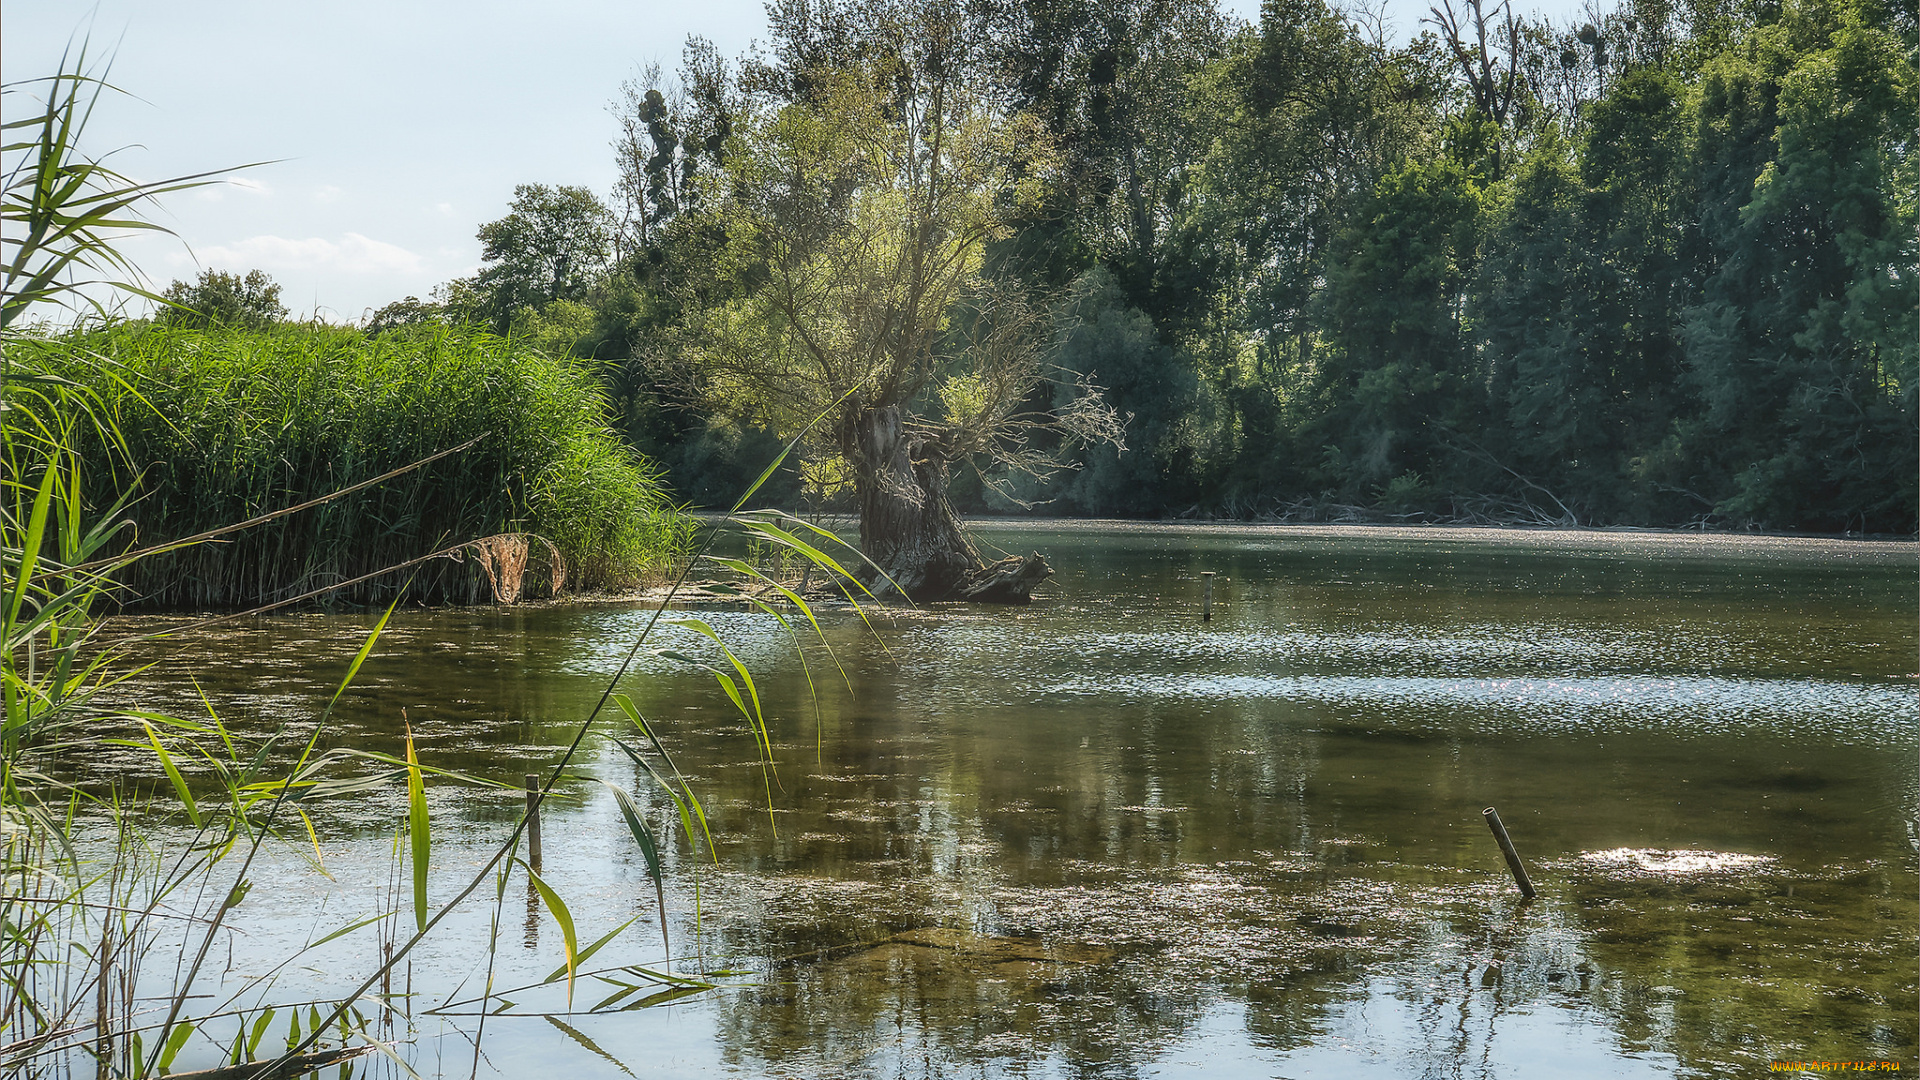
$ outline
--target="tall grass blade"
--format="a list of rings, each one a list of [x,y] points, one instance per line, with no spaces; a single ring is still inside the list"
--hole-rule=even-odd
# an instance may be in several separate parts
[[[738,689],[729,677],[716,671],[722,685],[744,717],[760,736],[765,750],[771,754],[761,702],[750,671],[712,627],[697,617],[676,620],[670,620],[668,624],[691,630],[711,640],[718,648],[739,677],[751,700],[751,709],[741,700]]]
[[[664,870],[657,840],[644,821],[630,794],[622,788],[603,780],[599,780],[613,795],[622,815],[643,855],[655,888],[659,918],[667,964],[671,965],[671,950],[668,926],[668,917],[664,899]]]
[[[717,865],[717,853],[703,806],[670,754],[628,695],[615,695],[616,702],[636,728],[645,737],[673,775],[675,783],[670,785],[638,751],[617,739],[612,741],[638,766],[648,773],[675,802],[691,845],[694,833],[689,814],[698,822],[711,856]],[[699,846],[692,845],[696,855]]]
[[[163,1046],[158,1063],[159,1070],[164,1073],[169,1070],[174,1059],[198,1027],[192,1023],[183,1023],[176,1027]]]
[[[399,602],[397,597],[387,608],[370,632],[351,662],[345,674],[330,698],[327,707],[329,713],[340,697],[354,681],[361,667],[373,650]]]
[[[151,724],[143,722],[151,747],[163,768],[194,827],[199,829],[203,824],[200,812],[190,789],[172,758],[159,739],[157,733]]]
[[[526,870],[529,879],[546,908],[561,930],[566,961],[568,1007],[571,1008],[578,959],[577,938],[574,921],[565,903],[523,859],[518,859],[519,864]]]
[[[16,566],[13,591],[8,603],[7,620],[9,631],[17,624],[42,543],[52,494],[58,473],[53,462],[49,460],[33,503],[27,528],[23,536]],[[15,647],[14,635],[9,634],[6,646],[9,650]]]
[[[246,1059],[250,1060],[254,1057],[263,1038],[276,1012],[273,1008],[269,1007],[261,1013],[254,1023],[246,1041]]]
[[[739,685],[726,673],[710,668],[721,688],[746,721],[755,738],[760,756],[768,803],[769,826],[777,832],[774,810],[773,788],[778,781],[770,735],[756,686],[750,672],[708,623],[696,618],[671,620],[669,624],[692,630],[708,638],[719,648],[740,679]],[[744,700],[740,691],[744,685],[747,696]]]
[[[575,960],[576,967],[584,964],[605,945],[638,920],[640,916],[636,915],[581,950]],[[543,982],[550,983],[557,981],[568,971],[564,964],[547,975]]]
[[[431,847],[431,838],[423,775],[418,765],[413,736],[409,726],[406,733],[405,752],[407,765],[406,774],[409,808],[409,831],[412,878],[413,903],[417,929],[424,930],[428,919],[428,876]]]
[[[366,926],[379,922],[391,917],[395,913],[390,912],[364,918],[351,923],[309,943],[305,948],[313,949],[351,933]]]

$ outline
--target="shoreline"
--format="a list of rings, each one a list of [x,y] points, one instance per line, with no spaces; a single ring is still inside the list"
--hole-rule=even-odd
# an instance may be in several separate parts
[[[1051,529],[1088,528],[1094,531],[1261,530],[1286,530],[1301,533],[1401,533],[1411,536],[1448,532],[1473,535],[1511,533],[1535,535],[1553,533],[1583,536],[1647,536],[1652,537],[1799,540],[1898,545],[1920,545],[1920,533],[1825,533],[1662,526],[1541,524],[1537,523],[1337,521],[1323,522],[1256,520],[1236,518],[1102,518],[969,514],[960,516],[965,527],[1005,527],[1040,530]],[[858,527],[853,516],[831,513],[813,515],[782,511],[786,516],[831,528],[844,521],[849,529]],[[707,525],[724,519],[723,511],[692,510],[685,513]]]
[[[1246,522],[1228,519],[1174,520],[969,516],[962,521],[983,540],[1073,532],[1094,535],[1208,534],[1252,540],[1292,539],[1326,543],[1347,540],[1408,540],[1492,543],[1525,538],[1536,542],[1559,535],[1567,547],[1620,550],[1638,547],[1681,547],[1696,557],[1722,545],[1737,546],[1750,555],[1827,547],[1835,557],[1909,558],[1920,553],[1920,541],[1906,536],[1740,532],[1630,527],[1563,527],[1524,525],[1482,525]],[[613,607],[660,603],[668,597],[669,581],[615,590],[565,593],[557,597],[523,598],[512,604],[406,605],[400,610],[528,612],[561,607]],[[102,621],[123,626],[179,621],[184,624],[211,619],[224,621],[298,614],[347,614],[372,609],[344,604],[335,607],[307,606],[259,614],[184,609],[129,611],[106,616]],[[691,610],[753,606],[746,596],[710,587],[740,588],[728,582],[705,575],[682,586],[672,606]],[[816,582],[807,595],[808,605],[845,606],[847,599]],[[767,602],[788,604],[783,594],[762,586]],[[693,512],[705,524],[716,524],[723,515]]]
[[[1562,533],[1570,536],[1687,538],[1705,540],[1774,540],[1882,544],[1891,546],[1920,544],[1920,534],[1819,533],[1615,525],[1601,526],[1507,523],[1282,522],[1225,518],[1165,519],[1005,517],[980,515],[962,517],[968,527],[1003,524],[1024,528],[1091,527],[1099,531],[1121,531],[1134,528],[1153,531],[1204,530],[1290,531],[1305,534],[1399,534],[1413,536],[1453,533],[1465,535],[1512,534],[1536,535]]]

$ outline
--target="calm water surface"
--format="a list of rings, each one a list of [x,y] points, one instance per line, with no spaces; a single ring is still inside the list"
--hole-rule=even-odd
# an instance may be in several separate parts
[[[640,793],[653,823],[673,836],[667,896],[676,969],[725,973],[725,988],[640,1008],[605,982],[511,993],[475,1055],[473,1008],[432,1011],[483,986],[495,891],[485,887],[415,959],[395,992],[413,993],[392,1030],[422,1074],[502,1076],[1575,1077],[1760,1075],[1772,1060],[1916,1060],[1916,558],[1913,544],[1506,531],[1112,526],[985,526],[988,546],[1046,552],[1060,574],[1030,609],[945,607],[873,617],[822,613],[833,656],[812,645],[802,668],[786,628],[759,612],[700,611],[753,669],[771,721],[775,771],[763,773],[745,726],[705,671],[650,655],[622,685],[660,730],[713,816],[718,862],[695,859],[672,809],[612,746],[594,739],[545,820],[545,874],[572,906],[583,943],[638,916],[588,967],[663,963],[651,884],[599,776]],[[551,765],[650,614],[629,606],[398,614],[327,740],[399,753],[403,710],[429,763],[507,781]],[[297,615],[162,649],[143,693],[183,712],[196,708],[191,676],[233,725],[310,724],[370,620]],[[293,947],[381,908],[396,892],[390,857],[405,798],[396,788],[321,813],[329,881],[283,850],[243,907],[222,985],[264,974]],[[453,895],[509,829],[517,797],[443,782],[435,786],[435,902]],[[503,903],[494,987],[537,983],[560,961],[560,940],[514,880]],[[311,951],[275,977],[272,1001],[344,992],[370,969],[371,929]],[[1479,811],[1498,806],[1540,894],[1521,904]],[[1201,571],[1218,573],[1212,622],[1198,619]],[[668,630],[659,644],[712,659],[690,632]]]

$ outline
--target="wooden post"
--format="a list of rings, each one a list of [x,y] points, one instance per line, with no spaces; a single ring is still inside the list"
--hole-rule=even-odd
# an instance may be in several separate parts
[[[539,810],[540,804],[540,782],[538,774],[529,773],[524,776],[526,795],[527,816],[528,862],[537,873],[541,868],[541,834]]]
[[[1524,898],[1530,900],[1535,897],[1535,892],[1524,866],[1513,845],[1494,807],[1489,806],[1483,810],[1483,815],[1504,855],[1510,870]]]
[[[1201,576],[1203,580],[1203,596],[1202,615],[1203,621],[1210,621],[1213,590],[1213,580],[1216,576],[1215,572],[1203,572]]]

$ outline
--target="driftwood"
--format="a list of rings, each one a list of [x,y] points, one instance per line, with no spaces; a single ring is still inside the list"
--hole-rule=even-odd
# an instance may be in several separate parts
[[[1032,590],[1052,575],[1051,568],[1040,554],[1033,553],[1025,557],[1013,556],[988,565],[972,573],[956,592],[956,598],[973,602],[1023,605],[1030,603]]]

